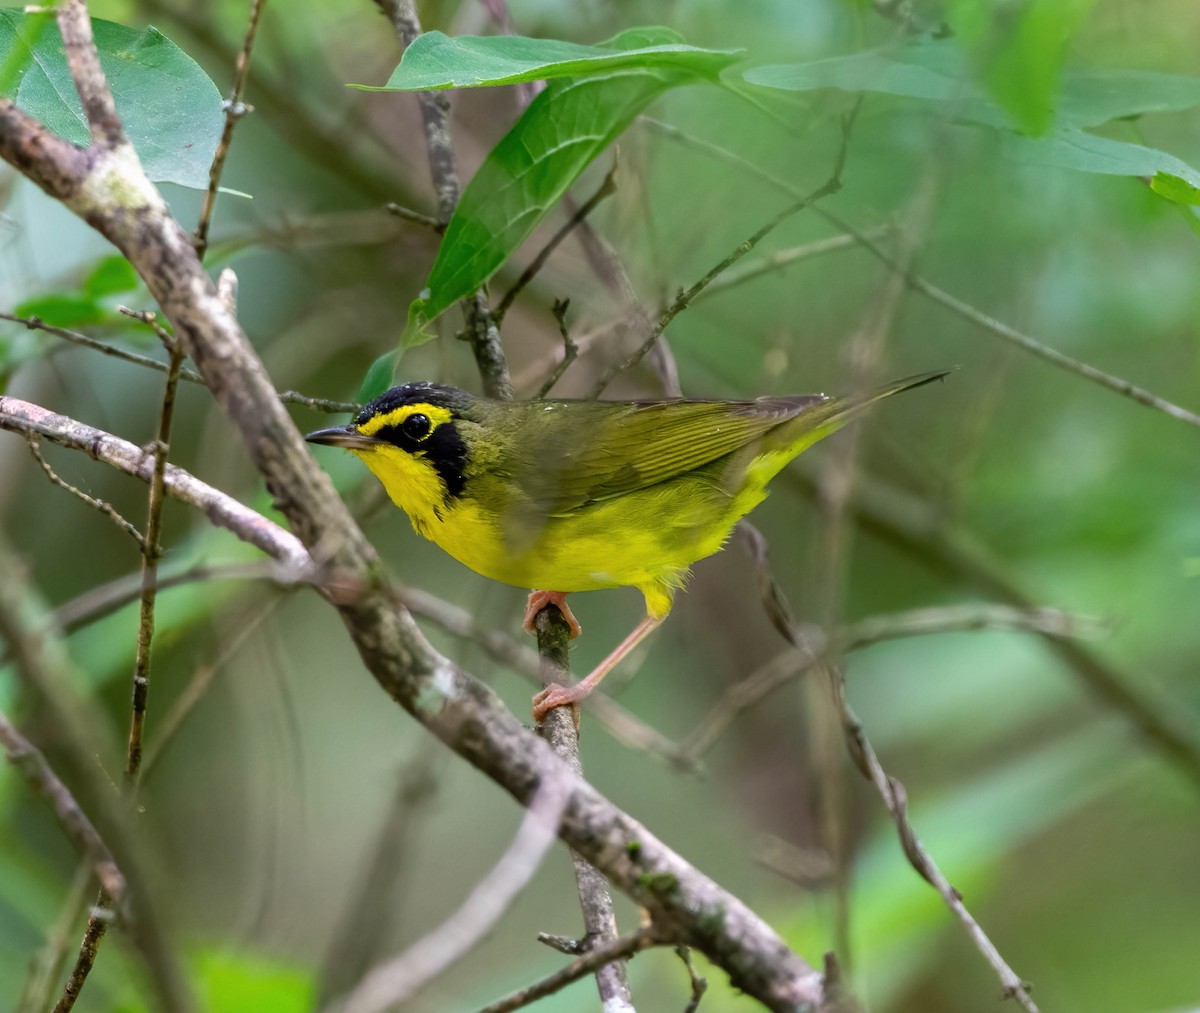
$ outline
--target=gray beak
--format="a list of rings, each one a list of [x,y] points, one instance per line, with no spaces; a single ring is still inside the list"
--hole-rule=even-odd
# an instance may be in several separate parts
[[[363,435],[352,425],[341,427],[328,428],[311,432],[304,437],[307,442],[323,445],[340,447],[353,450],[367,449],[375,446],[382,442],[376,438]]]

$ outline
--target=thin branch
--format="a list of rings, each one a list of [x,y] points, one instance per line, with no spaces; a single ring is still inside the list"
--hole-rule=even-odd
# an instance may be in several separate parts
[[[411,997],[433,978],[463,956],[497,923],[520,892],[536,874],[545,855],[556,840],[559,825],[569,798],[569,782],[565,779],[547,778],[540,784],[509,847],[495,866],[476,886],[461,907],[438,927],[399,956],[372,969],[339,1008],[340,1013],[383,1013]]]
[[[902,783],[885,772],[858,719],[849,706],[845,696],[845,680],[839,674],[832,681],[836,704],[851,757],[862,775],[875,786],[895,822],[903,850],[915,870],[932,885],[962,925],[971,941],[1000,979],[1004,998],[1013,998],[1026,1013],[1038,1013],[1038,1008],[1029,994],[1029,987],[1009,966],[990,939],[963,903],[962,896],[949,882],[923,846],[908,818],[906,792]]]
[[[101,148],[115,149],[128,145],[108,83],[103,73],[93,39],[90,19],[84,0],[63,0],[58,4],[57,21],[62,36],[68,67],[82,105],[92,145]]]
[[[615,158],[613,164],[596,191],[576,210],[543,247],[492,311],[492,319],[499,328],[507,312],[516,298],[528,285],[542,268],[554,251],[568,235],[583,223],[594,209],[606,198],[616,193],[616,175],[618,164]]]
[[[563,357],[547,378],[537,393],[538,398],[545,397],[579,355],[579,347],[572,337],[566,320],[566,316],[570,303],[569,299],[556,299],[553,305],[552,312],[559,326],[559,330],[564,342]]]
[[[707,989],[708,983],[706,979],[698,973],[693,962],[691,952],[686,946],[676,946],[675,951],[683,963],[688,973],[691,987],[691,993],[688,1004],[684,1009],[683,1013],[696,1013],[700,1003]]]
[[[17,769],[33,791],[42,796],[49,802],[68,837],[89,863],[106,892],[119,904],[126,894],[127,882],[109,848],[70,791],[49,765],[44,755],[23,736],[4,715],[0,713],[0,744],[4,749],[7,760]]]
[[[581,978],[614,961],[623,961],[646,949],[663,943],[658,930],[652,925],[643,927],[627,935],[619,937],[582,955],[562,969],[539,982],[518,991],[481,1009],[478,1013],[510,1013],[558,991]]]
[[[678,293],[675,299],[660,316],[641,346],[622,361],[612,366],[601,375],[592,391],[592,396],[598,396],[618,374],[636,365],[651,349],[675,317],[681,312],[718,277],[749,253],[772,231],[782,222],[806,209],[825,197],[837,193],[841,188],[841,177],[845,164],[853,118],[853,114],[844,121],[842,141],[832,173],[825,183],[780,212],[751,236],[745,240],[689,288]]]
[[[39,438],[30,433],[27,438],[31,454],[47,476],[51,483],[64,489],[112,520],[117,527],[135,540],[140,546],[143,542],[143,536],[133,524],[126,519],[109,503],[93,497],[61,478],[52,468],[41,452]]]
[[[165,374],[169,367],[167,363],[102,342],[76,331],[48,324],[36,316],[24,317],[0,312],[0,319],[20,324],[30,329],[48,333],[74,344]],[[325,413],[357,413],[360,404],[311,397],[291,390],[277,393],[278,398],[285,403],[294,403]],[[179,373],[180,379],[203,386],[205,380],[194,370],[182,365]]]
[[[612,895],[604,878],[587,860],[572,851],[572,860],[584,924],[583,946],[586,951],[611,942],[619,937]],[[569,630],[566,621],[556,606],[546,606],[538,615],[535,621],[543,684],[570,684],[568,654]],[[579,751],[579,730],[575,723],[576,713],[573,708],[559,707],[549,712],[542,722],[541,731],[553,750],[575,774],[582,776],[582,762]],[[595,974],[601,1004],[606,1011],[633,1011],[632,998],[624,961],[615,961],[598,967]]]
[[[448,223],[458,203],[460,188],[449,125],[449,102],[440,92],[423,91],[416,94],[424,123],[431,176],[437,196],[440,223]],[[487,300],[481,291],[462,301],[467,333],[481,376],[485,394],[493,398],[511,399],[513,389],[496,322],[489,310]],[[414,0],[373,0],[391,22],[403,47],[407,48],[423,32]]]
[[[126,775],[127,785],[135,791],[141,768],[143,734],[149,687],[152,643],[154,634],[158,562],[162,553],[160,544],[163,506],[165,498],[165,476],[179,371],[184,354],[181,342],[170,347],[170,363],[154,447],[154,462],[149,484],[146,531],[142,551],[142,571],[139,624],[136,643],[130,725],[127,750]]]
[[[760,260],[743,265],[740,269],[731,269],[711,283],[706,290],[699,294],[693,302],[698,302],[710,297],[768,274],[777,273],[796,263],[819,256],[852,248],[861,242],[856,236],[846,233],[806,244],[777,251]],[[894,230],[886,225],[870,230],[868,234],[873,238],[886,236]]]
[[[989,315],[931,283],[915,272],[901,270],[901,265],[867,234],[833,212],[817,207],[816,213],[838,228],[855,237],[856,241],[891,269],[900,273],[908,286],[987,331],[1058,367],[1082,377],[1107,389],[1190,425],[1200,426],[1200,415],[1166,400],[1122,378],[1075,359]],[[642,116],[640,121],[666,136],[734,165],[788,195],[795,195],[800,192],[791,184],[739,155],[713,143],[695,137],[668,124]]]
[[[235,127],[242,118],[254,108],[243,103],[243,96],[258,25],[266,0],[251,0],[250,12],[242,47],[236,60],[234,78],[229,98],[224,102],[225,124],[210,167],[209,180],[193,241],[199,257],[204,258],[208,245],[208,233],[222,174]]]
[[[164,487],[171,496],[203,511],[210,521],[300,572],[311,572],[311,562],[307,552],[294,536],[229,496],[199,480],[182,469],[168,464],[164,473]],[[0,395],[0,427],[27,436],[31,434],[60,445],[83,452],[132,476],[148,481],[154,466],[153,455],[125,440],[33,404]]]
[[[384,206],[386,211],[395,216],[430,228],[438,234],[444,233],[447,224],[433,217],[411,209],[394,202],[389,202]]]
[[[146,532],[141,545],[142,566],[139,622],[136,638],[131,700],[131,712],[126,755],[124,793],[135,799],[141,768],[143,732],[149,688],[151,647],[153,643],[158,561],[162,553],[160,542],[165,472],[179,373],[184,355],[182,344],[173,340],[157,322],[154,314],[126,310],[126,314],[141,320],[153,328],[169,351],[170,359],[153,451],[153,464],[149,480]],[[54,1013],[69,1013],[88,979],[107,929],[113,918],[117,900],[102,883],[101,889],[88,918],[83,940],[70,978]]]
[[[983,631],[1020,632],[1067,638],[1097,636],[1104,630],[1102,624],[1094,618],[1042,607],[1023,608],[989,603],[963,605],[911,610],[892,614],[869,617],[846,627],[834,635],[832,647],[834,655],[846,653],[889,640],[914,636]],[[729,686],[718,702],[678,746],[682,756],[697,763],[736,718],[779,688],[801,677],[813,667],[829,658],[823,645],[814,645],[812,635],[806,635],[803,648],[782,651],[749,676]]]

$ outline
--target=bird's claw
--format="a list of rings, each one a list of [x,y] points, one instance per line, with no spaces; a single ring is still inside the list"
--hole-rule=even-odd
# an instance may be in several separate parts
[[[552,604],[557,607],[568,625],[570,640],[578,637],[582,631],[581,626],[573,614],[566,601],[567,592],[537,590],[533,590],[528,597],[523,624],[524,629],[532,634],[536,632],[535,624],[538,613],[548,605]]]

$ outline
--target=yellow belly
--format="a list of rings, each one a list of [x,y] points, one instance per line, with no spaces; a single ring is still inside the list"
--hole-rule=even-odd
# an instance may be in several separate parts
[[[765,498],[764,483],[752,479],[735,496],[721,490],[708,478],[687,476],[539,520],[525,515],[508,517],[482,505],[469,494],[443,503],[433,489],[420,488],[428,473],[410,468],[401,458],[372,454],[362,456],[410,518],[415,529],[465,565],[491,579],[521,587],[570,592],[632,586],[642,591],[650,614],[660,618],[669,612],[674,589],[682,585],[693,562],[719,551],[737,520]]]

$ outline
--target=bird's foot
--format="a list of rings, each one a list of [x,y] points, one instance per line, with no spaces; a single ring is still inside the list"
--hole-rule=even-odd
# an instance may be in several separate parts
[[[571,639],[577,638],[583,630],[566,602],[567,592],[538,590],[533,590],[528,597],[523,625],[524,629],[531,633],[536,632],[535,623],[538,613],[546,606],[552,604],[557,607],[568,625]]]
[[[550,711],[558,707],[570,705],[577,735],[580,727],[580,709],[577,702],[588,695],[590,689],[577,683],[571,686],[564,686],[554,683],[533,696],[533,715],[535,724],[540,725]]]

